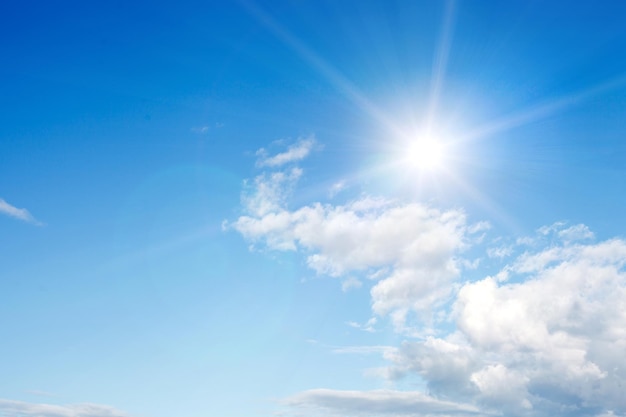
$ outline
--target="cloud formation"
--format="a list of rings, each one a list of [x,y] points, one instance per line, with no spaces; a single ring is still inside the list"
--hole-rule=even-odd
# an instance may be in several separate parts
[[[303,172],[299,167],[262,173],[247,185],[242,198],[245,213],[231,224],[254,248],[302,252],[309,267],[320,274],[369,283],[373,317],[390,317],[396,331],[413,336],[398,346],[376,349],[389,364],[373,373],[394,382],[408,376],[417,377],[427,388],[428,393],[397,391],[339,391],[324,389],[305,391],[286,400],[285,404],[300,413],[387,415],[461,415],[465,414],[521,416],[626,416],[626,296],[626,240],[615,238],[596,243],[594,233],[584,224],[569,226],[562,221],[538,229],[536,236],[516,239],[495,238],[500,247],[489,247],[480,240],[488,225],[482,222],[471,224],[462,210],[437,208],[416,202],[402,202],[367,196],[339,204],[317,202],[290,209],[289,198]],[[481,265],[463,257],[469,247],[494,262],[505,262],[491,275],[468,279],[463,276],[468,264]],[[373,328],[350,321],[349,326]],[[365,346],[352,352],[372,351]],[[381,326],[375,319],[366,324]],[[409,323],[409,314],[417,319]]]
[[[108,406],[88,403],[68,405],[59,405],[32,403],[4,399],[0,399],[0,415],[10,417],[128,417],[128,414],[114,408]]]
[[[613,239],[598,243],[571,243],[569,233],[560,233],[573,228],[561,228],[552,231],[562,239],[560,243],[541,248],[534,252],[524,252],[497,274],[465,285],[459,291],[452,310],[456,330],[444,337],[405,343],[396,350],[388,350],[384,356],[394,364],[386,370],[389,377],[398,378],[411,373],[419,375],[435,395],[464,399],[480,405],[486,410],[514,416],[593,416],[611,411],[619,415],[626,414],[626,401],[622,393],[626,384],[626,303],[626,241]],[[588,232],[579,237],[588,238]]]
[[[398,329],[402,328],[411,312],[428,319],[433,309],[445,301],[450,294],[452,283],[459,275],[463,265],[458,256],[486,226],[485,224],[468,224],[465,213],[460,210],[441,210],[419,203],[406,203],[365,196],[347,203],[334,205],[317,202],[294,209],[289,209],[288,198],[303,172],[299,167],[262,173],[252,180],[246,182],[242,200],[246,213],[229,225],[236,230],[254,246],[281,251],[300,251],[306,255],[307,265],[319,274],[345,278],[352,273],[363,274],[377,283],[371,288],[373,313],[391,317]],[[277,156],[283,161],[288,159],[280,155],[294,154],[293,148]]]
[[[605,407],[626,413],[626,401],[619,386],[626,386],[626,306],[626,274],[623,269],[626,262],[626,242],[617,239],[594,244],[563,245],[546,248],[536,253],[525,253],[505,270],[506,282],[499,283],[492,277],[464,286],[461,290],[455,307],[458,327],[476,352],[489,352],[491,363],[470,376],[480,390],[480,396],[486,403],[506,406],[520,412],[520,407],[545,409],[547,414],[558,415],[566,397],[569,413],[580,412],[588,413]],[[503,394],[496,387],[512,379],[516,380],[515,393]]]
[[[42,224],[38,221],[30,214],[28,210],[22,208],[22,209],[13,206],[4,200],[5,199],[0,198],[0,213],[4,214],[11,217],[33,224],[38,225]]]

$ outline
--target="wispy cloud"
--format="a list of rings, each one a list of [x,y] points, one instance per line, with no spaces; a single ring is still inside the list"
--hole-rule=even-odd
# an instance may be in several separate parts
[[[329,193],[329,197],[334,197],[345,189],[347,185],[345,180],[340,180],[342,181],[335,182],[330,188]]]
[[[290,163],[299,161],[307,157],[316,143],[313,136],[307,138],[298,140],[296,143],[288,147],[287,151],[270,156],[266,149],[262,148],[257,151],[256,154],[258,158],[257,166],[262,167],[278,167]]]
[[[200,134],[204,134],[208,132],[210,128],[209,127],[209,126],[204,125],[206,126],[200,126],[192,127],[191,130],[194,133]]]
[[[4,399],[0,399],[0,415],[14,417],[128,417],[128,414],[109,406],[88,403],[65,405],[57,405],[41,403],[33,403]]]
[[[346,292],[351,290],[353,289],[357,289],[362,287],[362,282],[358,279],[354,277],[349,277],[343,281],[342,284],[342,291]]]
[[[216,122],[212,124],[204,124],[196,126],[191,127],[191,132],[202,135],[206,134],[212,129],[212,125],[215,129],[220,129],[224,127],[226,125],[222,122]]]
[[[4,214],[11,217],[33,224],[38,225],[42,225],[42,223],[36,220],[30,213],[27,209],[22,208],[18,208],[8,203],[4,199],[0,198],[0,213]]]
[[[394,352],[398,349],[392,346],[378,345],[372,346],[335,346],[331,347],[332,353],[341,354],[355,354],[362,355],[377,354],[381,354],[385,355],[389,352]]]
[[[284,404],[304,415],[333,415],[400,416],[410,416],[414,417],[435,415],[442,416],[467,416],[479,414],[479,410],[475,406],[440,400],[416,391],[372,390],[374,391],[347,391],[324,389],[315,389],[299,393],[285,400]]]
[[[371,317],[367,322],[363,324],[352,321],[348,321],[346,324],[351,327],[368,332],[372,333],[376,332],[375,326],[377,322],[377,318],[375,317]]]

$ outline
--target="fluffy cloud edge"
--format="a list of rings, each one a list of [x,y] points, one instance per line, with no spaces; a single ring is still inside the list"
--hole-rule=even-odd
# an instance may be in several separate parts
[[[421,415],[503,414],[513,416],[624,415],[626,403],[616,386],[626,382],[625,363],[619,353],[626,345],[626,306],[622,301],[626,295],[626,240],[615,238],[596,243],[594,233],[584,224],[569,226],[561,221],[538,229],[535,237],[492,241],[499,244],[493,249],[482,242],[482,232],[490,226],[486,223],[469,223],[462,209],[445,210],[415,202],[401,202],[367,196],[337,204],[315,202],[290,209],[286,202],[303,172],[299,167],[281,167],[282,163],[268,166],[281,168],[257,176],[242,197],[245,214],[229,225],[251,243],[275,251],[297,251],[303,254],[309,267],[320,274],[372,283],[370,294],[374,316],[388,316],[397,332],[416,337],[398,349],[385,349],[382,355],[393,364],[378,374],[393,381],[412,373],[428,385],[428,394],[408,391],[339,391],[327,389],[306,390],[287,399],[284,404],[301,414],[390,416]],[[467,250],[482,244],[485,256],[499,262],[495,275],[463,280]],[[420,320],[416,323],[434,332],[411,333],[406,315],[425,311],[444,314]],[[450,323],[448,330],[436,331],[440,319]],[[361,328],[357,322],[348,322],[349,326]],[[451,399],[465,403],[446,402]]]
[[[268,168],[252,179],[245,180],[241,198],[244,213],[232,222],[224,221],[223,230],[231,229],[240,233],[253,249],[264,249],[278,251],[295,251],[304,255],[307,266],[317,274],[342,278],[344,291],[363,283],[363,278],[374,282],[371,291],[373,312],[377,315],[390,317],[399,332],[413,331],[405,326],[410,315],[421,321],[432,321],[432,311],[444,305],[450,294],[450,284],[456,281],[467,263],[460,255],[475,243],[489,226],[486,222],[470,223],[463,210],[453,209],[441,210],[425,204],[364,196],[342,203],[314,202],[293,208],[289,207],[290,198],[304,171],[296,165],[283,166],[288,163],[299,161],[307,156],[315,142],[309,138],[298,142],[272,157],[262,148],[256,152],[261,158],[256,165]]]

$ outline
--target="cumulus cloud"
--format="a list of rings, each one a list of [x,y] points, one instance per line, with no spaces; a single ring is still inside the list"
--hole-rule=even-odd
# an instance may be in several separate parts
[[[284,400],[284,404],[307,415],[341,415],[390,416],[467,416],[479,414],[477,407],[469,405],[440,400],[416,391],[375,390],[371,391],[345,391],[325,389],[315,389],[302,392]]]
[[[386,350],[383,357],[393,363],[385,372],[386,377],[393,380],[402,378],[408,374],[414,373],[420,375],[428,384],[429,392],[444,397],[452,395],[456,398],[470,399],[475,392],[475,387],[470,383],[469,379],[472,373],[480,367],[477,355],[468,344],[451,337],[444,339],[431,336],[422,341],[404,341],[399,348]]]
[[[384,375],[396,380],[408,374],[418,374],[427,384],[430,393],[441,398],[453,398],[480,405],[483,410],[514,416],[594,416],[611,411],[621,415],[626,414],[626,401],[622,393],[626,384],[626,328],[626,242],[618,238],[598,243],[574,244],[568,241],[520,255],[497,275],[466,284],[459,291],[453,306],[453,313],[456,329],[444,337],[403,343],[398,349],[388,350],[383,355],[391,364]]]
[[[536,252],[523,254],[508,268],[512,281],[500,283],[490,277],[463,287],[459,293],[456,308],[458,326],[476,350],[488,353],[499,368],[486,368],[473,375],[479,380],[486,372],[506,378],[506,373],[514,375],[527,404],[547,408],[551,403],[555,408],[565,397],[569,405],[581,412],[607,407],[626,412],[626,401],[617,387],[626,386],[626,357],[616,351],[626,352],[626,279],[626,242],[615,239],[596,244],[555,246]],[[477,384],[484,396],[489,399],[510,402],[503,394]],[[516,401],[522,397],[515,395]]]
[[[128,417],[128,414],[114,408],[103,405],[84,403],[86,404],[58,405],[35,403],[31,403],[4,399],[0,399],[0,415],[10,417]]]
[[[225,227],[232,227],[244,236],[253,246],[282,251],[301,251],[306,257],[307,265],[319,274],[347,278],[349,283],[355,282],[353,273],[378,277],[371,291],[373,312],[382,316],[390,316],[398,329],[402,329],[411,311],[426,317],[451,294],[451,284],[459,275],[464,264],[457,255],[468,247],[471,239],[487,227],[484,223],[468,224],[465,213],[458,209],[440,210],[421,203],[406,203],[364,196],[356,200],[334,205],[318,202],[289,210],[287,199],[303,172],[299,167],[286,170],[264,172],[245,184],[242,200],[246,213]],[[277,156],[281,161],[294,159],[281,156],[295,154],[294,149],[303,149],[302,143]]]
[[[397,331],[415,336],[396,347],[386,347],[379,352],[389,365],[374,373],[394,381],[411,374],[425,384],[428,393],[393,391],[358,391],[310,390],[295,395],[285,402],[289,407],[308,413],[386,415],[449,415],[478,412],[487,415],[528,416],[626,416],[626,290],[626,241],[617,238],[595,243],[593,233],[584,223],[570,226],[561,221],[538,229],[535,237],[494,239],[501,244],[493,248],[481,242],[488,223],[470,223],[462,209],[442,209],[416,202],[405,202],[367,196],[337,204],[316,202],[292,208],[288,201],[304,171],[297,167],[262,173],[247,185],[242,197],[245,213],[229,225],[254,246],[276,251],[298,251],[304,255],[308,266],[319,274],[342,278],[348,287],[352,282],[371,283],[370,296],[374,317],[389,316]],[[472,265],[479,268],[481,264],[462,257],[471,246],[473,255],[481,251],[494,262],[507,262],[488,277],[472,270],[473,281],[462,276]],[[421,331],[407,333],[408,314],[417,317]],[[383,323],[374,321],[363,324],[348,322],[351,327],[368,329]],[[356,346],[347,351],[361,352]]]
[[[4,214],[11,217],[33,224],[38,225],[42,224],[32,216],[29,211],[23,208],[18,208],[8,203],[3,199],[0,198],[0,213]]]
[[[267,150],[263,148],[259,149],[256,153],[258,158],[257,162],[257,166],[262,167],[279,167],[286,164],[299,161],[307,157],[316,143],[314,137],[311,137],[300,139],[294,144],[288,147],[288,149],[284,152],[273,155],[269,155]]]

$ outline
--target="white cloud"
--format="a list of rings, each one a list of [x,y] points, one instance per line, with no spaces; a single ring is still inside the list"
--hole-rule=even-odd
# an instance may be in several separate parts
[[[253,216],[260,217],[279,212],[286,204],[286,198],[289,193],[302,174],[302,169],[295,167],[288,171],[282,172],[263,173],[255,178],[252,185],[245,181],[243,186],[249,188],[249,192],[245,193],[242,197],[242,201],[248,212]]]
[[[256,154],[259,159],[257,161],[257,166],[262,167],[279,167],[286,164],[299,161],[307,157],[313,148],[316,142],[313,136],[301,139],[300,139],[294,144],[288,147],[286,151],[272,156],[268,155],[268,151],[263,148],[259,149]]]
[[[376,330],[374,326],[376,325],[378,321],[376,317],[371,317],[366,323],[362,324],[352,321],[345,323],[351,327],[361,330],[372,333],[376,332]]]
[[[557,222],[556,222],[551,225],[547,225],[540,227],[537,231],[538,234],[546,236],[550,234],[560,230],[564,227],[566,223],[563,221],[559,221]]]
[[[527,415],[542,416],[596,415],[612,410],[620,415],[626,413],[626,400],[622,394],[626,383],[626,291],[626,242],[618,239],[593,244],[563,244],[520,255],[514,262],[506,267],[508,282],[491,277],[463,285],[453,306],[457,330],[444,338],[428,338],[424,341],[406,342],[398,349],[386,351],[384,356],[392,363],[386,374],[389,378],[398,378],[411,373],[417,374],[428,384],[429,392],[444,398],[453,398],[480,405],[485,410],[515,416]]]
[[[476,392],[469,379],[472,373],[479,369],[479,364],[477,356],[470,346],[462,340],[457,340],[456,334],[445,339],[429,337],[422,341],[405,341],[398,349],[385,351],[383,356],[393,364],[386,370],[386,377],[393,380],[401,378],[411,373],[419,374],[428,385],[429,392],[445,397],[451,397],[453,393],[455,397],[468,399]]]
[[[22,208],[22,209],[15,207],[8,203],[4,200],[0,198],[0,213],[4,214],[17,219],[30,223],[37,225],[41,225],[41,223],[36,220],[29,212],[28,210]]]
[[[511,246],[499,246],[501,247],[497,247],[489,248],[487,250],[487,256],[490,258],[496,258],[503,259],[503,258],[511,256],[513,253],[513,247]]]
[[[626,258],[626,244],[618,239],[600,244],[550,248],[538,253],[522,255],[510,270],[515,273],[531,275],[520,283],[498,284],[490,278],[466,286],[460,291],[457,306],[459,327],[475,348],[489,353],[502,369],[511,369],[520,383],[519,390],[534,393],[525,400],[539,404],[558,403],[560,398],[569,398],[568,402],[581,408],[609,406],[622,412],[626,410],[626,402],[613,387],[626,384],[625,359],[615,355],[617,349],[626,347],[626,279],[623,268]],[[507,397],[502,393],[492,392],[477,384],[485,396],[502,401],[519,400],[519,395]]]
[[[421,340],[407,341],[397,348],[387,346],[379,352],[391,364],[385,369],[375,369],[375,374],[395,381],[410,374],[419,376],[427,385],[430,398],[452,400],[465,404],[473,404],[485,413],[513,416],[626,416],[626,399],[623,394],[626,379],[626,241],[613,239],[599,243],[575,244],[570,241],[521,254],[496,275],[506,275],[507,280],[491,277],[462,285],[452,309],[455,328],[445,337],[428,337]],[[367,408],[366,393],[355,393],[329,397],[326,392],[316,395],[307,394],[307,401],[334,414],[358,414],[358,407]],[[345,349],[342,353],[376,352],[369,347]],[[402,407],[402,398],[389,401]]]
[[[299,393],[285,400],[284,404],[292,409],[305,415],[330,415],[401,416],[459,416],[480,414],[476,407],[469,405],[440,400],[416,391],[375,390],[371,391],[345,391],[325,389],[315,389]]]
[[[225,227],[232,227],[254,245],[260,245],[273,250],[302,251],[306,256],[307,265],[318,273],[338,277],[360,273],[371,275],[385,270],[371,290],[373,310],[377,315],[390,315],[399,330],[404,326],[408,314],[413,312],[428,316],[432,310],[450,295],[451,282],[458,277],[463,264],[457,255],[468,247],[473,234],[484,230],[485,224],[468,225],[465,214],[460,210],[440,210],[420,203],[404,203],[378,198],[365,197],[343,204],[336,205],[315,203],[290,210],[286,200],[303,171],[295,167],[285,171],[265,172],[255,178],[244,191],[242,202],[247,213]]]
[[[565,228],[567,222],[560,221],[548,226],[543,226],[537,230],[538,234],[545,236],[554,235],[561,241],[568,243],[578,241],[593,239],[595,234],[584,224],[579,224]]]
[[[429,395],[417,392],[308,390],[287,400],[289,407],[328,414],[408,415],[453,414],[458,404],[472,404],[487,414],[514,416],[605,416],[626,414],[626,308],[626,240],[616,239],[595,243],[593,233],[583,224],[568,226],[562,221],[539,229],[534,237],[505,240],[495,248],[485,248],[481,233],[489,226],[484,223],[469,223],[462,209],[443,210],[425,204],[367,197],[339,204],[312,203],[290,208],[289,197],[302,173],[298,168],[259,175],[243,195],[245,214],[229,225],[252,243],[271,250],[298,251],[305,255],[307,265],[318,273],[349,280],[351,276],[371,283],[371,303],[375,317],[388,316],[398,331],[418,336],[396,348],[387,347],[380,352],[390,365],[375,374],[394,380],[413,373],[427,386]],[[464,251],[473,246],[473,257],[481,247],[490,258],[511,260],[492,275],[470,282],[461,280],[472,262],[462,257]],[[406,328],[411,313],[420,320],[418,332]],[[351,322],[356,329],[369,326]]]
[[[480,391],[480,398],[490,405],[498,407],[509,412],[518,410],[515,409],[531,409],[533,408],[528,398],[529,394],[527,390],[527,385],[529,378],[521,372],[517,371],[513,371],[499,363],[494,365],[489,365],[479,371],[472,374],[470,380],[477,386]]]
[[[593,239],[595,235],[591,231],[586,225],[582,224],[578,224],[570,227],[566,229],[560,230],[558,232],[559,237],[565,241],[568,242],[583,240]]]
[[[341,180],[341,181],[336,182],[330,187],[329,192],[329,197],[334,197],[345,189],[347,185],[345,180]]]
[[[11,417],[128,417],[128,414],[109,406],[85,403],[84,404],[62,405],[58,405],[35,403],[31,403],[19,401],[0,399],[0,415]]]

